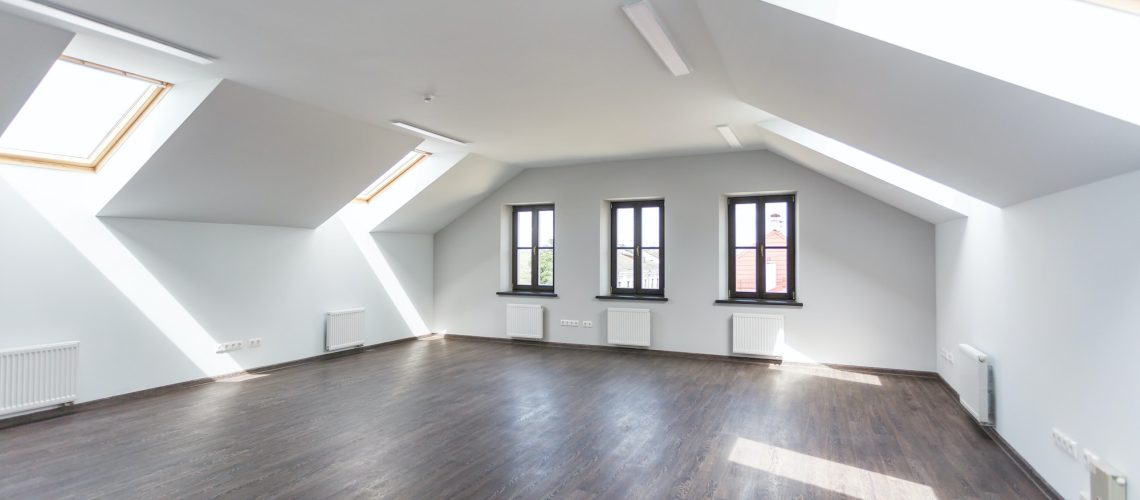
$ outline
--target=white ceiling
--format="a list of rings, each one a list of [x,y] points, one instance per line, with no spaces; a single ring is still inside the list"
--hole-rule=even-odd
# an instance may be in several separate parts
[[[869,174],[819,149],[807,138],[795,133],[795,126],[783,120],[773,119],[759,125],[765,142],[770,150],[797,164],[816,171],[830,178],[922,219],[935,224],[962,217],[962,214]]]
[[[520,173],[522,169],[478,155],[467,155],[412,198],[394,211],[373,229],[378,232],[396,232],[433,234],[442,229],[486,196]]]
[[[396,211],[378,230],[425,230],[446,224],[447,215],[496,187],[510,168],[584,163],[599,160],[657,157],[728,150],[714,126],[729,123],[748,149],[764,148],[766,135],[754,124],[773,118],[773,114],[992,203],[1006,205],[1140,167],[1140,127],[856,32],[757,0],[652,0],[693,74],[674,78],[620,11],[621,0],[581,0],[570,2],[331,1],[273,0],[162,2],[138,0],[57,0],[64,5],[220,58],[212,65],[200,66],[79,30],[66,53],[181,84],[228,79],[106,207],[101,215],[310,227],[320,224],[418,141],[396,138],[391,120],[405,120],[473,143],[456,151],[503,168],[450,170]],[[43,51],[32,60],[0,43],[0,61],[30,70],[0,74],[0,124],[43,73],[67,35],[17,22],[0,36]],[[770,136],[772,149],[930,221],[948,216],[857,173],[786,138]],[[421,100],[425,91],[437,95],[430,105]],[[284,144],[280,136],[304,137]]]
[[[736,98],[697,8],[690,0],[654,0],[654,4],[693,70],[691,75],[673,78],[620,10],[620,0],[581,0],[558,2],[526,2],[515,0],[483,0],[471,2],[436,0],[362,2],[354,0],[198,0],[191,2],[160,2],[141,0],[54,0],[61,4],[217,57],[218,61],[204,68],[211,76],[233,80],[376,124],[404,120],[473,142],[471,151],[506,162],[525,166],[578,163],[584,160],[728,150],[714,127],[725,122],[734,125],[750,147],[760,147],[759,136],[750,126],[770,116]],[[422,95],[429,90],[437,96],[431,104],[422,103]]]
[[[1140,127],[1130,123],[832,25],[758,0],[700,0],[700,5],[742,99],[787,120],[840,141],[993,204],[1004,206],[1140,168]]]
[[[222,81],[145,164],[98,214],[102,216],[147,218],[204,222],[268,225],[315,228],[337,212],[386,169],[422,141],[417,138],[353,120],[233,82]]]
[[[74,34],[42,25],[32,23],[0,13],[0,134],[4,131],[71,40]]]

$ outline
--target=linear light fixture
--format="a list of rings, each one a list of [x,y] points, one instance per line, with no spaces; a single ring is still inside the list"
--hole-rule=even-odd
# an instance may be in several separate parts
[[[43,0],[0,0],[0,2],[73,25],[168,54],[203,65],[212,63],[215,58],[131,29],[109,22],[79,11]]]
[[[731,148],[737,149],[742,148],[742,144],[729,125],[721,125],[716,127],[717,129]]]
[[[427,137],[436,139],[458,145],[467,145],[468,142],[463,141],[442,135],[438,133],[401,121],[393,121],[392,124],[405,129]]]
[[[691,73],[690,69],[676,49],[648,0],[639,0],[623,5],[622,9],[640,33],[662,61],[675,76],[681,76]]]

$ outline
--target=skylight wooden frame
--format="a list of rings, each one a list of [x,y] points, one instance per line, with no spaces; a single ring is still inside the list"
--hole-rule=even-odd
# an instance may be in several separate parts
[[[394,183],[401,177],[410,171],[433,154],[424,150],[415,149],[416,156],[398,166],[394,167],[396,171],[378,184],[364,196],[358,196],[354,201],[366,203],[370,202]]]
[[[173,84],[69,56],[63,55],[58,60],[142,81],[152,84],[149,90],[135,103],[118,123],[110,130],[91,156],[85,161],[77,161],[71,157],[41,153],[25,153],[0,149],[0,163],[5,163],[57,169],[91,172],[96,173],[121,146],[141,122],[148,115],[167,92],[172,88]]]

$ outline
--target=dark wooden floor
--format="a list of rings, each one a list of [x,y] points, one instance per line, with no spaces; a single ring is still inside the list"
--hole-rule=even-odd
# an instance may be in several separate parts
[[[356,355],[284,369],[244,382],[210,384],[0,431],[0,498],[155,498],[204,497],[579,498],[1037,498],[1041,495],[999,448],[975,427],[935,380],[901,376],[868,375],[827,369],[787,367],[450,339],[407,342]]]

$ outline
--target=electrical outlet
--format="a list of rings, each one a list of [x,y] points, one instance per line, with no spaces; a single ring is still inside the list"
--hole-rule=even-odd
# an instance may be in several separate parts
[[[236,341],[234,342],[230,342],[219,344],[217,347],[216,353],[221,353],[233,351],[241,349],[245,346],[243,341]]]
[[[255,348],[260,347],[262,343],[262,339],[260,338],[253,338],[248,341],[248,347],[251,348]]]
[[[582,320],[582,327],[587,328],[593,328],[593,321],[588,320],[584,320],[583,322]]]
[[[1078,447],[1076,442],[1056,428],[1055,427],[1052,431],[1053,440],[1056,446],[1068,455],[1075,460],[1080,459],[1078,451]]]
[[[579,327],[580,325],[580,321],[578,320],[570,320],[570,326],[575,327]]]

